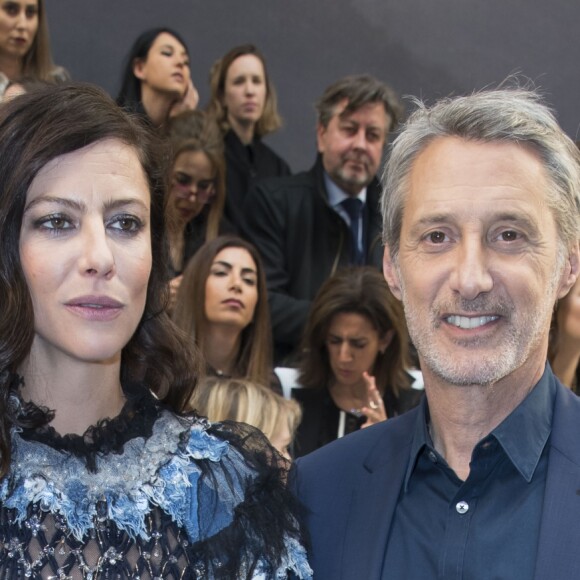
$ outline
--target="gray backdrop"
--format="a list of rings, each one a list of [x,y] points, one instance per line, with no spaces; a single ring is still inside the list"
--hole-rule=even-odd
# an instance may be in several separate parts
[[[208,97],[208,72],[212,62],[234,45],[252,41],[265,53],[271,75],[279,95],[279,106],[286,123],[283,129],[267,140],[290,163],[294,172],[311,166],[315,154],[313,102],[330,82],[346,74],[368,72],[390,83],[402,95],[415,95],[431,101],[440,96],[463,93],[498,83],[512,73],[520,73],[540,86],[568,134],[575,140],[579,125],[580,115],[577,32],[580,21],[579,0],[360,0],[46,0],[55,61],[68,69],[74,79],[95,82],[116,96],[124,57],[136,36],[146,28],[163,25],[175,28],[187,41],[191,55],[192,76],[204,105]]]

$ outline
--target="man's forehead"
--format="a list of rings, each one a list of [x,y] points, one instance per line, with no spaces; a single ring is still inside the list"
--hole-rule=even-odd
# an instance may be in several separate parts
[[[365,103],[355,108],[351,108],[349,100],[345,98],[335,105],[333,116],[338,118],[342,121],[360,121],[363,116],[369,124],[380,126],[383,128],[387,127],[390,123],[391,118],[382,102],[378,101]]]

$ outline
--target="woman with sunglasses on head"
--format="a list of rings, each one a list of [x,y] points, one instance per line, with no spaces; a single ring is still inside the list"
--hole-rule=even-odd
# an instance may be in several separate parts
[[[189,52],[184,41],[177,32],[168,27],[150,29],[144,32],[135,40],[128,54],[123,74],[121,89],[117,97],[117,103],[125,109],[141,113],[155,128],[163,128],[170,118],[184,111],[196,109],[199,97],[190,77]]]
[[[20,80],[54,82],[66,80],[68,76],[64,68],[54,66],[51,54],[45,6],[45,0],[1,0],[0,5],[0,102],[8,83]]]
[[[284,485],[286,464],[257,431],[239,424],[213,424],[185,411],[196,382],[198,359],[166,314],[167,283],[164,202],[166,168],[162,166],[156,138],[148,128],[126,114],[100,89],[81,84],[42,88],[12,99],[0,109],[0,240],[0,296],[2,315],[0,319],[0,578],[65,578],[182,579],[282,578],[290,571],[305,579],[310,575],[292,502]]]
[[[281,127],[281,119],[277,110],[277,100],[274,87],[268,74],[264,57],[254,45],[248,44],[232,48],[226,55],[215,63],[210,74],[211,96],[207,111],[216,118],[224,134],[227,167],[226,200],[225,212],[228,218],[243,233],[243,218],[240,211],[247,193],[256,181],[263,178],[290,175],[290,169],[287,163],[267,145],[261,139]]]
[[[213,239],[220,234],[234,233],[235,229],[223,215],[225,196],[225,167],[223,145],[220,132],[214,120],[201,111],[187,111],[171,119],[168,124],[167,133],[173,159],[169,177],[169,191],[167,208],[168,222],[168,235],[170,246],[171,268],[175,277],[171,283],[171,304],[173,304],[177,290],[181,281],[181,275],[188,261],[205,242]]]

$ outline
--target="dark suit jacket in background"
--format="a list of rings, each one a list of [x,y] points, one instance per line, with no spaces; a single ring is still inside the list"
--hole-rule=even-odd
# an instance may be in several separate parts
[[[291,485],[307,510],[307,523],[312,539],[312,551],[310,558],[315,580],[381,580],[383,563],[391,523],[409,460],[409,454],[419,407],[401,416],[360,431],[334,442],[307,456],[296,461],[291,474]],[[558,382],[551,435],[548,444],[548,469],[540,529],[534,580],[578,580],[580,576],[580,407],[580,398]],[[398,580],[397,570],[391,570],[388,577]],[[557,381],[552,373],[550,380]]]
[[[328,196],[324,182],[321,156],[310,171],[284,178],[266,180],[259,183],[247,196],[244,204],[245,236],[256,245],[263,259],[266,273],[277,362],[296,349],[300,341],[311,303],[323,282],[340,267],[350,265],[352,253],[352,244],[350,228],[337,212],[329,205]],[[366,263],[381,267],[383,250],[380,238],[382,223],[379,207],[380,189],[379,182],[375,179],[368,187],[363,219],[367,225],[365,245],[367,249]]]

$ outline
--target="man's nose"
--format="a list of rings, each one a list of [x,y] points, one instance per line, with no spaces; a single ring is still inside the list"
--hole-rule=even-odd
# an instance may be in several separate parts
[[[493,279],[489,269],[489,254],[481,240],[470,239],[461,241],[455,251],[453,270],[450,278],[451,289],[459,293],[461,297],[467,300],[474,300],[479,294],[489,292],[493,287]]]

